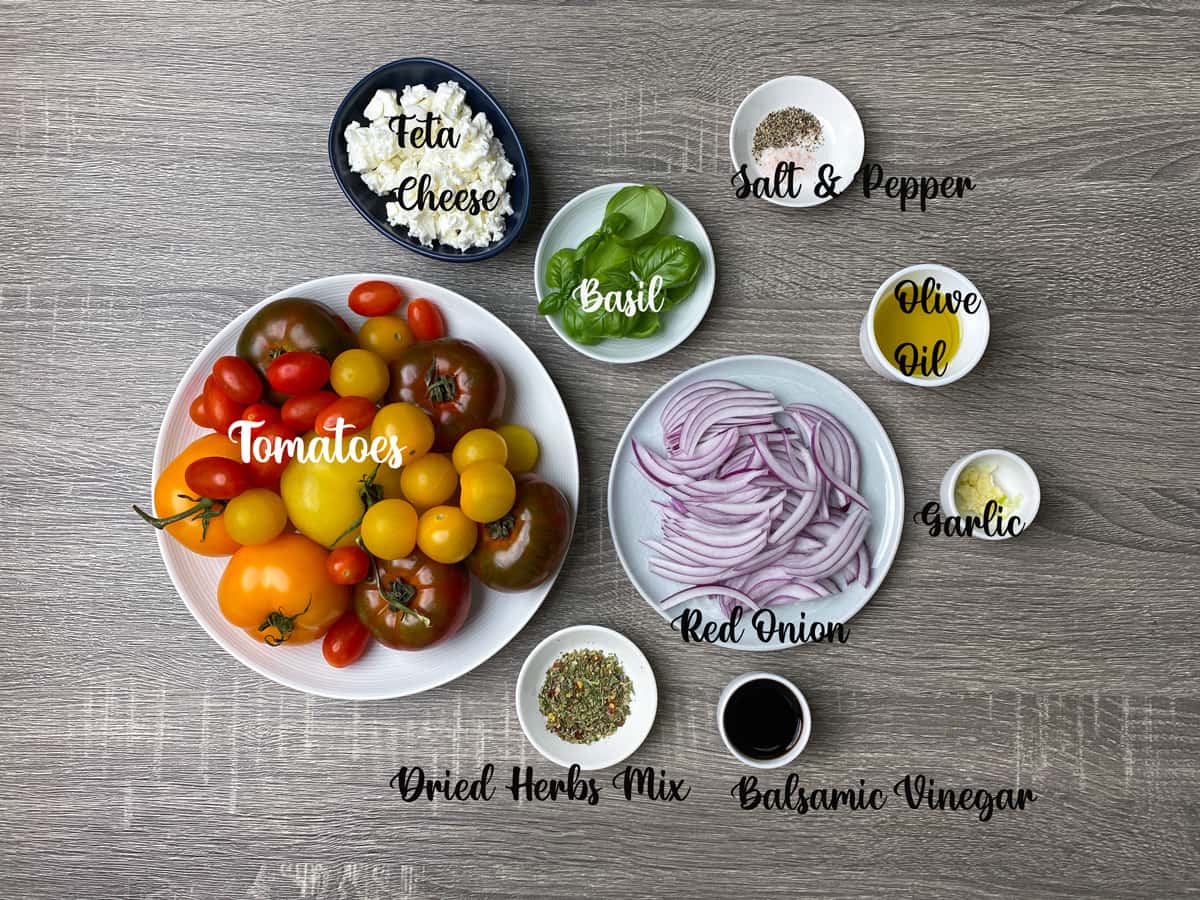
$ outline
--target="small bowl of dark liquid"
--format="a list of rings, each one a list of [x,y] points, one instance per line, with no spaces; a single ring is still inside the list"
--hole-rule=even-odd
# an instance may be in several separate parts
[[[775,674],[759,672],[745,674],[735,679],[724,689],[718,702],[717,717],[721,737],[732,754],[746,765],[759,768],[775,768],[792,762],[805,748],[811,733],[811,714],[804,695],[792,682]]]

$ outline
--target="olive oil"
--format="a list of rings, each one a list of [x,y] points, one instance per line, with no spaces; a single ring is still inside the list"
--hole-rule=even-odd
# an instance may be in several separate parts
[[[961,327],[957,314],[941,304],[930,304],[912,301],[913,293],[905,289],[913,282],[902,282],[896,289],[881,300],[876,310],[873,322],[874,334],[878,345],[886,359],[904,375],[929,378],[943,376],[961,343]]]

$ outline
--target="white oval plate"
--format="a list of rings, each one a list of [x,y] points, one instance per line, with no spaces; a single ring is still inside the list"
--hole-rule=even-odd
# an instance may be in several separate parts
[[[651,730],[657,712],[657,688],[655,676],[644,654],[628,638],[608,628],[591,625],[580,625],[562,629],[542,641],[528,656],[519,673],[516,689],[516,704],[519,721],[526,736],[534,747],[548,760],[565,768],[577,763],[584,770],[603,769],[621,762],[638,749]],[[578,649],[593,649],[616,655],[633,685],[630,713],[624,725],[611,735],[591,744],[576,744],[565,741],[548,730],[539,708],[538,698],[547,670],[561,654]]]
[[[558,314],[545,317],[556,334],[566,343],[582,354],[601,361],[622,364],[641,362],[660,356],[682,343],[699,325],[709,308],[715,287],[716,269],[713,248],[701,223],[687,207],[668,193],[669,220],[668,231],[696,244],[702,256],[704,268],[691,295],[662,316],[662,329],[648,338],[608,338],[592,345],[584,345],[570,338],[561,326]],[[553,254],[564,248],[574,248],[601,226],[606,205],[613,195],[631,183],[615,183],[595,187],[575,197],[560,209],[546,227],[535,254],[534,272],[536,293],[539,303],[547,291],[544,275],[545,265]]]
[[[736,171],[745,163],[751,179],[761,177],[773,178],[774,173],[761,170],[752,153],[753,135],[759,123],[772,111],[793,105],[808,111],[821,121],[824,139],[813,153],[813,162],[799,178],[803,189],[798,197],[777,197],[763,198],[777,205],[796,208],[816,206],[832,198],[818,197],[813,189],[820,167],[832,163],[834,174],[840,178],[838,193],[850,186],[863,161],[865,143],[863,127],[855,107],[845,95],[828,83],[808,76],[784,76],[764,83],[747,95],[736,111],[730,126],[730,152]]]
[[[707,598],[663,611],[658,602],[685,587],[651,572],[647,564],[651,552],[639,541],[660,536],[658,509],[653,503],[661,494],[633,466],[630,444],[632,438],[660,453],[664,453],[659,417],[662,407],[677,390],[692,382],[704,379],[726,379],[775,394],[783,404],[802,402],[817,404],[837,416],[853,434],[863,458],[859,489],[871,506],[872,520],[867,537],[872,557],[872,581],[866,586],[852,585],[848,591],[815,600],[772,607],[780,622],[800,623],[803,610],[806,622],[846,622],[863,607],[878,588],[891,565],[899,543],[903,521],[903,486],[899,463],[885,429],[864,402],[836,378],[813,366],[786,358],[767,356],[733,356],[701,364],[679,375],[654,393],[633,416],[616,449],[610,474],[608,494],[608,517],[617,554],[631,581],[652,608],[669,622],[688,608],[699,610],[706,620],[724,621],[716,601]],[[762,642],[747,621],[741,642],[721,642],[722,646],[755,651],[786,649],[796,643]]]
[[[549,592],[558,574],[536,589],[518,594],[500,594],[472,581],[472,607],[462,631],[443,643],[423,651],[395,651],[380,645],[371,646],[362,660],[344,669],[333,668],[323,660],[320,641],[292,647],[273,648],[256,641],[224,619],[217,605],[217,586],[228,557],[199,557],[162,532],[158,532],[158,543],[170,578],[193,616],[226,651],[253,670],[281,684],[311,694],[342,699],[379,699],[410,695],[441,685],[470,671],[504,647],[528,621]],[[241,329],[264,304],[287,297],[305,297],[321,302],[347,320],[356,332],[363,319],[350,311],[346,303],[350,289],[365,280],[386,280],[398,286],[408,298],[428,297],[440,308],[449,335],[476,343],[503,369],[510,389],[506,420],[526,425],[538,436],[542,452],[535,472],[559,488],[571,504],[573,527],[580,486],[576,447],[569,417],[553,382],[532,351],[498,318],[461,295],[421,280],[377,274],[347,274],[315,279],[280,292],[251,307],[223,329],[194,360],[173,396],[163,420],[155,451],[152,484],[170,461],[204,432],[190,420],[188,409],[214,363],[221,355],[234,354]]]

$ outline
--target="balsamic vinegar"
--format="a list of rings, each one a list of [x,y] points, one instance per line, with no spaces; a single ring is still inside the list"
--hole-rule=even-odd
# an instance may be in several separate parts
[[[757,678],[739,686],[730,697],[724,711],[723,722],[726,733],[734,747],[747,757],[764,760],[774,759],[787,753],[798,741],[803,729],[803,713],[798,699],[789,686],[773,679]]]

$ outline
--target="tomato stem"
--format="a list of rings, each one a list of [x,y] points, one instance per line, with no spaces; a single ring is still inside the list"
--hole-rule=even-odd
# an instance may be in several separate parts
[[[169,517],[153,517],[136,505],[132,506],[133,510],[144,520],[157,529],[161,530],[174,523],[189,518],[200,521],[202,528],[201,542],[206,538],[210,520],[222,514],[225,503],[206,497],[192,497],[186,494],[177,495],[193,503],[190,507]]]
[[[489,539],[494,540],[506,540],[511,534],[515,526],[515,520],[510,512],[500,519],[487,524],[486,528]]]
[[[365,475],[360,479],[358,491],[360,501],[364,505],[364,510],[353,523],[335,538],[328,548],[332,550],[337,547],[338,543],[360,526],[365,516],[365,511],[383,498],[383,487],[375,482],[377,476],[382,463],[378,463],[375,468],[369,475]]]
[[[312,598],[311,593],[303,610],[289,617],[281,608],[268,614],[266,618],[257,628],[260,633],[272,628],[278,630],[279,636],[269,635],[264,635],[264,642],[273,647],[281,645],[289,639],[295,629],[295,621],[310,609]]]
[[[402,611],[416,617],[426,628],[431,627],[431,621],[424,615],[412,608],[409,604],[418,591],[415,587],[402,579],[394,579],[385,587],[380,583],[380,591],[391,610],[398,612]]]
[[[427,394],[431,402],[439,404],[452,402],[456,395],[456,383],[450,376],[437,374],[436,361],[430,367],[425,379]]]

